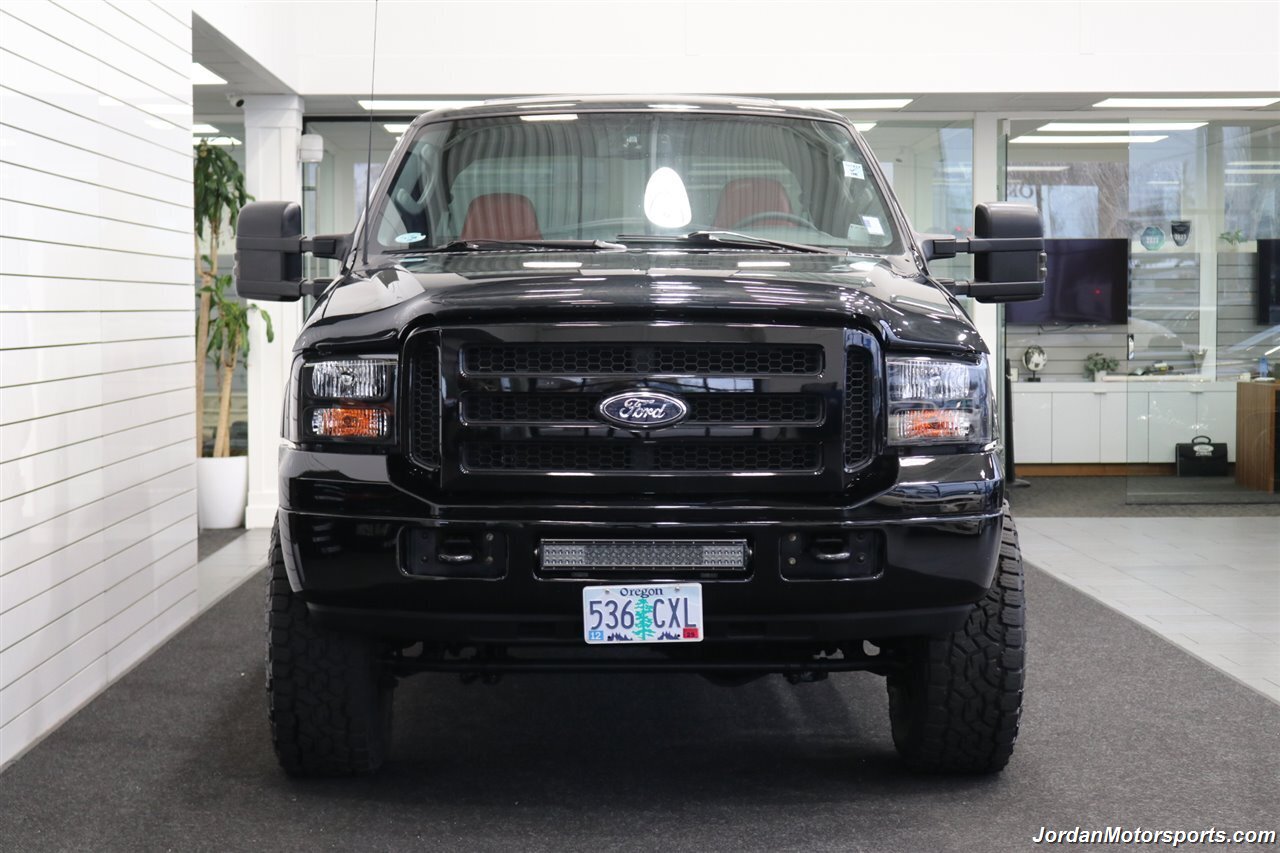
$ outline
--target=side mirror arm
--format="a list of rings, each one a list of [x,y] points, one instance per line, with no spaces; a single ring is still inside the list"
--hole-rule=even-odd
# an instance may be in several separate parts
[[[955,257],[959,253],[976,254],[1002,252],[1035,251],[1044,251],[1044,238],[1029,237],[1009,238],[956,238],[948,236],[933,236],[927,235],[920,238],[921,248],[927,260]]]

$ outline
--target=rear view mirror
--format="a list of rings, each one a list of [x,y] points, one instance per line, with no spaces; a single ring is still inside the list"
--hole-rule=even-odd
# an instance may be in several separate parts
[[[967,295],[980,302],[988,303],[1033,300],[1042,297],[1047,269],[1041,216],[1036,206],[1005,202],[978,204],[975,210],[975,238],[959,239],[948,237],[926,237],[921,240],[926,259],[952,257],[961,252],[975,253],[975,273],[973,282],[955,282],[949,288],[957,295]]]
[[[342,259],[350,249],[350,235],[331,235],[304,238],[301,233],[301,207],[296,202],[251,202],[242,208],[237,223],[235,283],[237,293],[244,298],[269,301],[295,301],[305,294],[313,294],[330,283],[304,280],[302,276],[302,254],[309,251],[319,257]]]

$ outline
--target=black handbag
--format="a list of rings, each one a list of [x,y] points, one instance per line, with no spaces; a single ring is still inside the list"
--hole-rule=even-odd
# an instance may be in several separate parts
[[[1193,438],[1190,443],[1175,443],[1176,476],[1228,476],[1228,459],[1226,443],[1214,443],[1209,436],[1199,435]]]

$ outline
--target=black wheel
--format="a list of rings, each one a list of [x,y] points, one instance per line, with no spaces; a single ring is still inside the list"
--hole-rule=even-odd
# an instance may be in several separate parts
[[[329,630],[314,623],[306,605],[292,592],[285,568],[277,527],[272,533],[267,601],[268,656],[267,661],[267,687],[272,738],[278,761],[287,773],[298,776],[336,776],[370,773],[380,768],[389,739],[394,680],[382,672],[377,642]]]
[[[947,637],[914,639],[896,647],[904,666],[890,673],[887,682],[892,733],[895,746],[907,765],[917,771],[948,773],[992,773],[1003,769],[1012,754],[1019,727],[1025,674],[1025,635],[1023,569],[1016,529],[1006,507],[996,576],[990,591],[974,608],[964,627]]]

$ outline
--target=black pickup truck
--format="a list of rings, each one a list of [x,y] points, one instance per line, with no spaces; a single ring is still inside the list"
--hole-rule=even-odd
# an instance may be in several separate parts
[[[867,145],[841,115],[756,99],[560,97],[510,100],[425,114],[409,125],[353,234],[303,237],[298,204],[263,202],[246,205],[238,221],[237,286],[240,296],[267,301],[317,297],[297,342],[283,418],[279,515],[270,557],[268,694],[275,750],[286,772],[305,776],[370,772],[384,762],[396,679],[415,672],[453,672],[470,679],[539,672],[689,672],[731,685],[775,672],[799,683],[854,669],[886,675],[894,744],[913,769],[989,773],[1007,764],[1018,730],[1024,675],[1023,579],[1017,537],[1005,500],[988,351],[957,296],[1000,302],[1038,297],[1045,274],[1041,223],[1035,209],[1004,203],[978,205],[972,239],[914,234]],[[929,261],[974,252],[973,281],[937,279]],[[334,280],[303,280],[303,253],[340,261]]]

